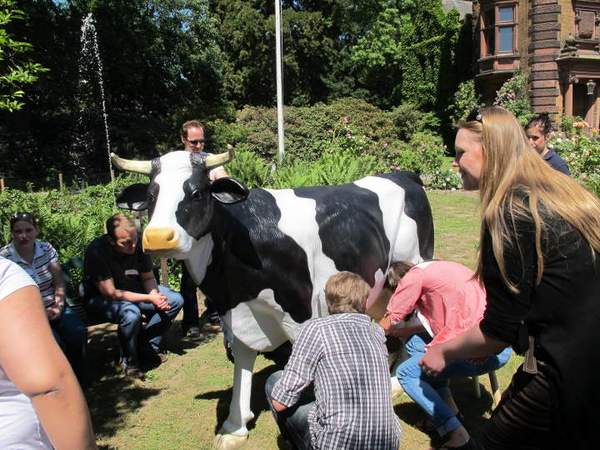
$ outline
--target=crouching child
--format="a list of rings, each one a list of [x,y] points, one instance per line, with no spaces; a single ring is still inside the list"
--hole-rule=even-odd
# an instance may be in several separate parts
[[[341,272],[329,278],[324,289],[330,316],[309,320],[302,328],[293,347],[291,356],[284,370],[271,374],[266,384],[266,392],[269,405],[284,437],[298,449],[347,449],[370,448],[382,450],[399,448],[401,432],[399,419],[393,411],[387,354],[384,332],[365,313],[365,304],[369,291],[369,285],[359,276],[349,272]]]

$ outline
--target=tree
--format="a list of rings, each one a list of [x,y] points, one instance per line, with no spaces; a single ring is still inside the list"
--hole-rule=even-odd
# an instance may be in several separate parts
[[[385,2],[386,7],[381,10],[366,33],[361,37],[351,51],[351,57],[358,69],[359,82],[369,90],[373,99],[379,104],[386,107],[397,105],[403,102],[410,102],[422,108],[444,111],[446,106],[439,104],[440,99],[447,99],[452,94],[456,79],[451,62],[454,57],[454,52],[461,25],[458,16],[455,12],[445,13],[440,0],[403,1]]]
[[[12,21],[24,18],[23,11],[16,8],[14,0],[0,0],[0,109],[14,111],[22,108],[24,104],[21,100],[25,96],[24,87],[37,81],[37,75],[47,70],[42,66],[26,58],[25,54],[31,51],[32,47],[29,43],[17,40],[7,31],[7,27]]]
[[[275,30],[273,2],[238,0],[217,0],[212,8],[219,19],[222,48],[227,56],[225,76],[225,89],[227,97],[238,106],[249,105],[272,105],[275,101]],[[331,37],[331,22],[321,11],[304,9],[303,2],[283,2],[282,18],[284,87],[285,104],[304,105],[327,99],[328,90],[324,79],[329,70],[333,55],[334,41]]]
[[[28,93],[29,100],[22,111],[0,117],[0,157],[8,163],[4,165],[5,173],[22,178],[32,177],[31,166],[60,170],[69,178],[76,171],[92,182],[103,181],[108,173],[107,150],[96,75],[92,73],[96,67],[81,68],[88,83],[80,83],[80,63],[87,64],[80,57],[82,19],[91,11],[95,19],[101,58],[112,149],[128,156],[154,157],[160,152],[173,149],[179,145],[178,128],[182,121],[196,116],[202,120],[227,116],[228,110],[223,93],[224,58],[221,50],[218,24],[209,10],[208,0],[67,0],[60,2],[49,0],[31,0],[22,4],[27,17],[14,32],[19,39],[32,42],[34,58],[50,69]],[[24,158],[13,158],[17,153]]]

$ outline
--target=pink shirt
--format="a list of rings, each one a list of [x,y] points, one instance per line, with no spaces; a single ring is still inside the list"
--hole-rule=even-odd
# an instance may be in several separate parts
[[[432,261],[419,264],[410,269],[400,281],[386,308],[393,325],[400,322],[416,309],[428,320],[434,338],[430,345],[438,344],[452,339],[480,322],[484,313],[486,302],[486,296],[485,289],[477,280],[473,279],[474,273],[466,267],[458,263],[443,261]]]

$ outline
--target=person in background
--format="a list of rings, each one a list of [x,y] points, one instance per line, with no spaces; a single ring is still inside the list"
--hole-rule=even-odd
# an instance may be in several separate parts
[[[10,260],[0,257],[0,449],[42,450],[92,450],[97,448],[87,405],[70,365],[52,335],[38,287],[27,273]]]
[[[276,372],[268,378],[265,388],[268,402],[282,433],[297,449],[359,449],[398,450],[401,434],[400,423],[393,409],[385,337],[380,327],[373,323],[365,313],[365,304],[370,288],[360,276],[349,272],[340,272],[330,277],[325,286],[325,294],[330,316],[310,320],[303,325],[293,347],[291,356],[284,370]]]
[[[552,123],[548,113],[541,113],[532,118],[528,123],[525,129],[527,137],[532,148],[552,167],[556,170],[565,174],[570,176],[570,172],[567,163],[552,149],[548,147],[548,139],[552,129]]]
[[[423,373],[419,364],[425,353],[426,348],[440,344],[454,338],[478,323],[482,318],[486,303],[486,294],[484,288],[474,277],[473,271],[458,263],[447,261],[429,261],[415,265],[409,262],[396,262],[391,265],[387,274],[387,284],[395,291],[388,302],[387,311],[380,323],[386,334],[408,339],[404,347],[410,357],[398,366],[396,373],[399,382],[404,390],[431,418],[431,426],[438,436],[433,438],[434,446],[465,449],[475,448],[469,440],[470,436],[461,420],[458,408],[451,394],[449,381],[451,377],[458,376],[464,377],[481,375],[500,368],[507,362],[511,354],[511,349],[507,348],[498,354],[479,360],[457,360],[447,366],[438,377],[429,377]],[[415,311],[422,322],[422,326],[395,328],[398,324],[402,325]]]
[[[145,376],[139,367],[141,357],[154,366],[165,361],[165,355],[161,353],[160,345],[163,337],[183,305],[183,300],[179,294],[164,286],[158,286],[154,275],[151,257],[143,252],[138,240],[137,230],[134,222],[120,212],[109,218],[106,223],[106,234],[93,240],[86,249],[84,260],[84,284],[87,303],[86,310],[93,317],[119,325],[118,331],[121,349],[120,365],[126,376],[143,380]],[[146,325],[142,327],[142,315],[147,319]]]
[[[85,367],[85,362],[87,339],[87,330],[85,325],[73,309],[66,304],[65,287],[62,271],[59,261],[57,252],[51,244],[37,239],[39,231],[36,219],[30,212],[17,212],[10,217],[11,242],[0,250],[0,255],[14,262],[26,271],[37,284],[40,290],[45,309],[53,334],[70,362],[76,375],[83,386],[87,383],[87,375]]]
[[[589,449],[598,447],[596,431],[600,429],[598,375],[600,371],[600,263],[600,199],[569,177],[560,176],[531,150],[524,131],[512,113],[498,106],[473,112],[465,121],[459,123],[455,142],[456,158],[465,189],[480,189],[481,221],[480,246],[476,275],[486,288],[487,306],[480,323],[453,339],[428,348],[421,364],[425,373],[433,377],[457,359],[485,357],[497,353],[510,345],[517,353],[525,354],[524,361],[513,377],[510,385],[478,439],[480,449]]]
[[[182,330],[185,336],[191,339],[200,339],[203,337],[200,328],[201,319],[199,313],[197,301],[197,287],[189,273],[184,263],[182,263],[182,270],[181,287],[180,292],[184,300],[182,326]],[[183,124],[181,130],[181,140],[186,151],[204,153],[205,143],[205,133],[204,126],[199,120],[190,120]],[[207,297],[205,300],[205,305],[206,309],[203,315],[206,326],[209,331],[220,331],[220,319],[217,311],[211,299]],[[209,175],[210,180],[213,181],[220,178],[229,176],[226,170],[220,166],[210,170]]]

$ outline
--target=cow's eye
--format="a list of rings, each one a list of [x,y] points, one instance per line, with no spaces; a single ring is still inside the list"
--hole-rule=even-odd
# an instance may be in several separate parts
[[[201,197],[201,190],[197,188],[196,188],[191,191],[190,195],[193,199],[197,199]]]

